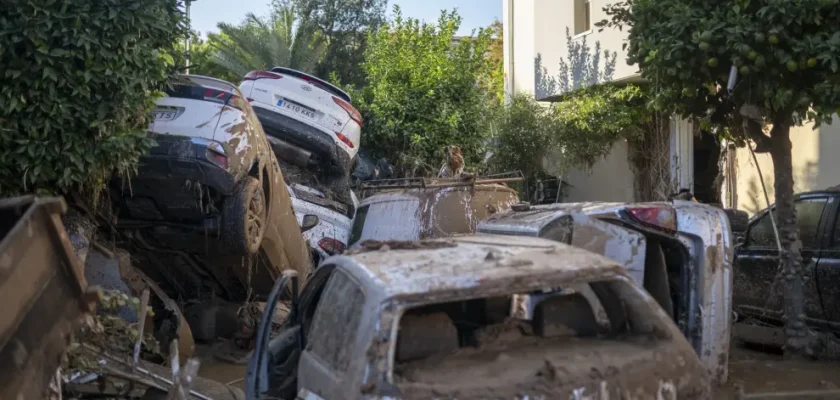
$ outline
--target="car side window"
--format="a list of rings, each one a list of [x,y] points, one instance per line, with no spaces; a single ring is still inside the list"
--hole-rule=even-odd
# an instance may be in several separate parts
[[[332,370],[340,372],[346,371],[349,365],[351,354],[360,324],[365,296],[360,286],[341,270],[335,270],[332,274],[322,295],[316,310],[308,340],[309,350],[328,365]]]
[[[795,202],[800,238],[804,249],[817,248],[819,245],[818,232],[824,209],[828,199],[824,198],[812,198],[800,199]],[[776,247],[776,242],[771,219],[768,212],[752,224],[749,230],[747,242],[747,246],[762,247]],[[772,212],[775,212],[775,206]]]
[[[365,222],[370,206],[371,205],[365,205],[367,206],[360,207],[357,211],[352,228],[349,243],[351,246],[361,239]]]

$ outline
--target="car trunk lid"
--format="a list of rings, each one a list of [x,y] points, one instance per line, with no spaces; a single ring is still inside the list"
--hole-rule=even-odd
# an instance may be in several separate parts
[[[232,99],[238,97],[235,86],[226,82],[214,79],[197,76],[181,76],[173,80],[165,91],[165,96],[157,101],[153,114],[154,119],[149,129],[152,133],[160,135],[172,135],[209,140],[213,140],[223,113],[234,110],[226,106]]]

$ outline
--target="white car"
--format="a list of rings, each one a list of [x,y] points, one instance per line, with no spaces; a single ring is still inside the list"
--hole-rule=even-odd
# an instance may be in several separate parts
[[[157,101],[153,121],[147,130],[157,144],[141,160],[138,174],[130,179],[131,190],[118,191],[115,199],[121,223],[142,225],[149,221],[165,221],[189,227],[196,231],[218,232],[225,237],[229,249],[241,254],[256,254],[266,229],[271,205],[268,200],[273,185],[275,172],[279,173],[267,139],[253,110],[236,86],[228,82],[208,77],[193,75],[181,75],[173,79],[164,96]]]
[[[269,141],[278,157],[303,167],[316,167],[327,170],[331,177],[347,186],[353,162],[359,149],[363,121],[360,112],[351,105],[351,98],[346,92],[319,78],[288,68],[276,67],[269,71],[252,71],[245,76],[240,88],[250,102],[269,137]],[[346,189],[343,185],[337,191]]]
[[[347,246],[352,225],[352,218],[358,203],[354,193],[350,192],[355,207],[343,208],[341,204],[337,204],[325,198],[323,193],[315,189],[299,184],[287,185],[292,201],[292,206],[295,212],[299,225],[304,226],[304,218],[311,215],[318,216],[318,223],[313,227],[303,232],[304,239],[308,242],[312,251],[313,264],[317,266],[321,261],[331,256],[343,253]]]

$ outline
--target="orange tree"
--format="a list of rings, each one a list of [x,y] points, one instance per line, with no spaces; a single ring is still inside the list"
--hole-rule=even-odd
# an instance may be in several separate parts
[[[801,354],[808,350],[808,332],[805,324],[804,295],[801,250],[794,207],[790,128],[805,122],[829,123],[840,104],[840,0],[627,0],[605,7],[612,19],[598,24],[603,27],[629,27],[628,63],[639,65],[643,75],[655,88],[652,105],[661,110],[699,118],[706,118],[730,128],[741,119],[758,123],[759,129],[745,129],[758,148],[769,151],[774,165],[776,212],[781,245],[780,264],[785,287],[784,298],[786,353]],[[727,90],[728,76],[733,66],[738,70],[738,78],[732,91]],[[769,138],[761,130],[769,126]]]

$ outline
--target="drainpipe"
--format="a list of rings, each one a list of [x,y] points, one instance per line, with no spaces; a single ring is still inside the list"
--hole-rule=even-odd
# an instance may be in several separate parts
[[[506,81],[507,85],[505,96],[506,103],[509,102],[515,90],[514,51],[514,0],[507,0],[507,21],[508,23],[504,33],[507,37],[508,59],[508,64]]]

